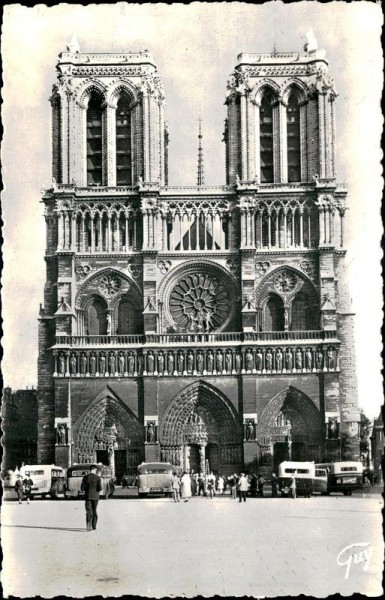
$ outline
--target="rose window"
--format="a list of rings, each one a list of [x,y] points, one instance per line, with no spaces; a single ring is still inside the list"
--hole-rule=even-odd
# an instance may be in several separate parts
[[[297,279],[295,275],[289,271],[283,271],[275,277],[274,284],[278,292],[284,293],[288,293],[294,290],[297,283]]]
[[[169,309],[172,317],[179,330],[190,332],[210,332],[218,329],[223,325],[230,315],[231,303],[229,294],[224,284],[215,277],[207,274],[193,274],[182,277],[174,287],[171,292],[169,302]]]
[[[120,278],[115,275],[110,275],[108,274],[101,277],[99,285],[99,291],[107,298],[112,296],[118,292],[121,286]]]

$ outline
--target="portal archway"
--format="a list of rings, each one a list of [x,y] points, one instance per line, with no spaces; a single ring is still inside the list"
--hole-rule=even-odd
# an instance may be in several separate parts
[[[290,386],[271,399],[263,412],[258,429],[260,446],[262,451],[261,462],[264,466],[275,469],[282,460],[319,461],[322,455],[322,421],[318,410],[310,398],[296,388]]]
[[[160,431],[161,459],[174,464],[182,469],[205,472],[212,470],[217,473],[230,474],[234,472],[238,472],[242,464],[242,432],[237,413],[226,397],[213,387],[204,382],[197,382],[188,387],[175,397],[166,411],[161,422]]]
[[[74,426],[74,447],[73,462],[101,462],[111,466],[115,475],[119,476],[125,473],[135,473],[137,466],[143,461],[143,428],[137,418],[107,385],[106,387],[79,418]]]

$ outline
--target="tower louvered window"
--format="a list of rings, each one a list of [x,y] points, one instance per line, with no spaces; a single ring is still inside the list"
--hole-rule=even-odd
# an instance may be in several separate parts
[[[117,104],[116,115],[116,181],[117,185],[132,185],[131,149],[131,125],[129,105],[129,97],[124,93],[120,98]]]
[[[262,183],[272,183],[274,180],[273,153],[273,110],[272,106],[273,96],[270,92],[266,92],[263,97],[260,109],[260,177]]]
[[[287,149],[288,171],[288,182],[297,182],[301,181],[301,168],[300,145],[300,110],[297,95],[293,92],[289,98],[287,109]]]
[[[87,110],[87,185],[91,186],[98,185],[102,185],[102,105],[101,99],[98,95],[94,94],[90,98]]]

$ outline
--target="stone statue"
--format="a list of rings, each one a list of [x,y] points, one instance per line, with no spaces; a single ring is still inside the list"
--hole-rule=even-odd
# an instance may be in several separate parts
[[[124,375],[124,357],[123,353],[120,353],[119,358],[119,375],[122,376]]]
[[[289,327],[289,316],[288,309],[286,308],[284,308],[284,330],[287,331]]]
[[[163,374],[164,368],[164,357],[162,352],[159,352],[158,357],[158,372],[159,374]]]
[[[115,366],[116,366],[115,362],[115,358],[114,354],[111,354],[109,358],[109,363],[110,375],[114,375],[115,371]]]
[[[169,352],[168,357],[168,366],[167,364],[168,372],[169,374],[173,374],[174,368],[174,356],[172,352]]]
[[[104,375],[106,370],[106,359],[104,355],[102,353],[99,358],[99,369],[100,375]]]
[[[138,375],[142,374],[143,366],[143,357],[142,355],[138,355],[137,360],[137,369]]]
[[[153,421],[149,421],[147,424],[147,442],[150,443],[155,443],[155,424]]]
[[[217,373],[222,373],[223,367],[223,356],[221,351],[218,351],[216,357],[216,369]]]
[[[316,366],[317,370],[318,370],[322,369],[323,363],[323,354],[319,349],[316,354]]]
[[[187,371],[190,375],[193,371],[193,364],[194,360],[193,359],[193,355],[191,351],[190,351],[187,356]]]
[[[296,362],[296,368],[297,370],[301,370],[302,368],[302,352],[298,349],[296,352],[296,359],[295,364]]]
[[[87,358],[85,354],[83,352],[80,359],[80,370],[82,375],[85,375],[87,371]]]
[[[151,351],[150,351],[147,356],[147,372],[149,373],[153,373],[154,371],[154,356]]]
[[[306,366],[307,370],[311,370],[312,368],[312,353],[310,349],[307,349],[305,355],[306,362]]]
[[[313,31],[313,29],[311,29],[307,31],[306,36],[306,42],[304,46],[304,51],[307,52],[312,52],[318,49],[318,44],[317,40]]]
[[[74,354],[71,354],[70,361],[70,372],[72,375],[76,375],[76,358]]]
[[[291,371],[293,367],[293,356],[290,348],[286,350],[286,369],[287,371]]]
[[[328,367],[328,369],[334,369],[335,367],[334,356],[334,352],[333,350],[329,348],[327,351]]]
[[[235,369],[238,374],[241,370],[241,356],[239,352],[235,354]]]
[[[269,349],[265,356],[266,366],[266,370],[272,371],[272,354],[270,350]]]
[[[59,373],[64,375],[65,371],[65,358],[63,354],[61,354],[60,356],[59,354],[58,363]]]
[[[66,445],[66,426],[63,424],[59,424],[57,428],[57,441],[58,445]]]
[[[204,319],[205,321],[205,328],[206,332],[209,332],[213,325],[211,316],[209,312],[206,312],[205,315]]]
[[[197,355],[196,364],[197,362],[197,371],[198,373],[202,373],[203,371],[203,356],[201,352],[200,351]]]
[[[329,417],[328,422],[328,439],[338,439],[339,435],[339,426],[338,419]]]
[[[277,371],[281,371],[282,369],[282,353],[280,349],[278,349],[278,351],[276,353],[276,369]]]
[[[106,321],[107,335],[111,335],[112,329],[112,322],[111,315],[108,313],[107,312]]]
[[[226,355],[225,361],[226,367],[226,371],[227,373],[231,373],[232,371],[232,356],[231,352],[227,352]]]
[[[247,421],[246,432],[246,440],[249,441],[254,441],[255,439],[254,423],[252,419],[248,419]]]
[[[213,354],[211,350],[210,350],[207,355],[207,371],[208,373],[212,373],[213,369]]]
[[[94,354],[91,354],[89,361],[90,363],[90,372],[93,377],[96,373],[96,358]]]
[[[246,370],[246,371],[251,372],[253,369],[253,356],[252,352],[248,349],[245,356]]]
[[[128,371],[129,375],[133,375],[134,374],[135,366],[135,360],[134,356],[132,352],[130,352],[128,359]]]
[[[263,355],[260,349],[257,353],[256,356],[256,365],[257,371],[261,371],[263,367]]]
[[[178,355],[178,373],[182,374],[184,369],[184,356],[181,350]]]

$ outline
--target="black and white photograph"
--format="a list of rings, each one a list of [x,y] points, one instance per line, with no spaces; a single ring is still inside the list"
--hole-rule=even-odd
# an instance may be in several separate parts
[[[303,595],[322,598],[335,594],[380,597],[383,591],[383,448],[381,221],[382,174],[381,159],[383,60],[380,36],[384,17],[378,2],[273,2],[257,5],[240,2],[175,4],[4,5],[1,37],[3,69],[2,106],[3,249],[2,296],[3,337],[2,458],[2,584],[4,597],[231,597],[274,598]]]

